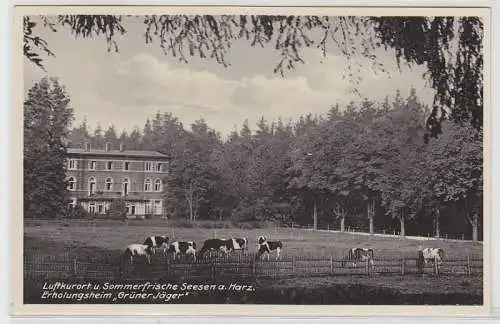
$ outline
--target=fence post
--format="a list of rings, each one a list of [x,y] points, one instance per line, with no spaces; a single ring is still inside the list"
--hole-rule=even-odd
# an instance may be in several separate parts
[[[333,276],[334,274],[334,267],[333,258],[331,255],[330,260],[330,275]]]
[[[435,275],[438,276],[439,274],[438,264],[437,262],[437,258],[435,255],[434,259],[434,263]]]
[[[401,260],[401,273],[404,277],[405,273],[405,265],[406,261],[405,256],[403,253]]]
[[[470,257],[468,254],[467,259],[467,275],[470,276],[471,274],[471,266],[470,261]]]
[[[251,275],[254,276],[256,275],[256,258],[252,257],[251,262]]]
[[[366,259],[365,262],[365,270],[367,275],[369,275],[369,265],[368,267],[369,263],[368,265],[368,259]]]
[[[292,256],[292,274],[295,275],[295,256]]]
[[[75,256],[73,262],[73,273],[76,277],[77,273],[77,256]]]

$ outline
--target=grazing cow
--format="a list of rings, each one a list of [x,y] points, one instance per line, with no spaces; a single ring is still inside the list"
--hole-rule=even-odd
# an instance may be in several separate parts
[[[143,244],[151,247],[153,254],[155,254],[156,248],[163,248],[163,253],[164,255],[168,247],[169,239],[167,236],[151,236],[147,238],[146,239]]]
[[[226,248],[227,252],[233,252],[237,250],[241,250],[243,253],[248,246],[248,242],[247,238],[230,238],[225,241],[226,245]]]
[[[424,264],[427,265],[428,262],[432,262],[433,264],[436,260],[438,266],[442,264],[442,260],[444,259],[444,250],[440,248],[425,248],[419,251],[419,261]]]
[[[126,247],[124,254],[124,258],[125,257],[129,259],[131,264],[133,263],[133,259],[137,256],[145,256],[146,260],[146,261],[149,265],[151,262],[151,256],[152,250],[150,246],[143,244],[131,244]]]
[[[356,267],[358,262],[368,261],[369,262],[369,266],[373,268],[375,266],[374,259],[374,253],[372,249],[370,248],[362,248],[356,247],[358,248],[351,248],[343,259],[341,265],[342,263],[342,267],[345,267],[346,263],[350,260],[352,262],[354,267]]]
[[[257,252],[256,259],[261,257],[264,253],[267,255],[268,260],[269,260],[271,252],[276,251],[276,260],[278,260],[283,246],[281,241],[268,241],[265,237],[261,236],[260,236],[258,240],[258,248]]]
[[[168,249],[167,252],[173,254],[173,259],[175,260],[177,255],[186,255],[191,254],[193,258],[193,260],[196,260],[196,243],[192,241],[177,241],[170,244]]]
[[[221,250],[227,253],[226,242],[226,241],[227,240],[214,238],[215,239],[208,239],[205,241],[203,246],[199,253],[202,257],[206,252],[218,251],[222,251]]]

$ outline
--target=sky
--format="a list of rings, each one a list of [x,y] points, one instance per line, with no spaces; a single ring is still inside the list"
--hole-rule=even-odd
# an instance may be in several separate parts
[[[128,33],[124,36],[116,35],[120,52],[108,52],[105,38],[77,39],[67,30],[60,27],[56,33],[40,25],[36,26],[35,31],[46,40],[55,57],[43,56],[46,72],[25,59],[24,68],[25,94],[30,87],[44,76],[57,77],[67,90],[75,116],[73,126],[77,126],[86,118],[92,132],[99,123],[104,130],[113,125],[118,133],[131,131],[136,127],[142,130],[147,118],[154,118],[156,112],[169,112],[180,119],[186,130],[196,120],[202,118],[224,137],[233,129],[240,129],[244,120],[248,119],[250,129],[255,129],[257,121],[263,116],[267,121],[275,121],[280,117],[284,120],[295,120],[304,114],[325,115],[331,106],[337,103],[342,107],[353,101],[361,101],[360,97],[352,91],[352,83],[342,77],[346,71],[347,59],[332,47],[325,59],[316,48],[303,50],[303,54],[306,64],[297,64],[295,70],[287,72],[284,78],[272,71],[278,62],[277,52],[270,48],[252,47],[244,42],[236,42],[227,57],[232,66],[225,67],[211,60],[190,58],[188,63],[179,62],[177,58],[165,55],[161,50],[157,40],[153,39],[153,44],[145,44],[143,35],[144,27],[140,19],[132,17],[123,23]],[[424,68],[412,69],[402,66],[402,72],[398,70],[393,52],[380,51],[377,55],[379,61],[384,64],[387,74],[375,73],[366,60],[356,58],[363,65],[362,80],[358,87],[361,96],[374,100],[382,101],[386,95],[393,97],[398,88],[406,98],[411,87],[415,87],[418,96],[425,104],[432,104],[433,91],[422,77]]]

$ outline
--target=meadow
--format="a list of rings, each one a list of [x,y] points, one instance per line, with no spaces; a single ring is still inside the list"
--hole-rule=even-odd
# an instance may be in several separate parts
[[[40,271],[57,273],[71,268],[71,259],[85,260],[90,266],[82,270],[82,277],[105,273],[106,269],[97,267],[97,262],[102,262],[102,256],[118,256],[129,243],[142,243],[148,235],[167,235],[172,240],[194,240],[200,249],[204,240],[210,238],[247,237],[249,241],[249,253],[253,254],[257,246],[257,238],[262,235],[271,240],[279,240],[283,242],[282,262],[269,261],[260,262],[267,272],[274,275],[250,278],[269,298],[276,291],[286,294],[291,289],[296,292],[291,295],[297,296],[297,291],[301,291],[308,296],[317,292],[336,287],[336,291],[361,289],[366,293],[372,290],[374,295],[388,291],[388,305],[409,295],[416,296],[411,304],[422,302],[419,296],[436,294],[440,296],[458,294],[463,297],[456,297],[466,303],[476,303],[482,299],[483,284],[482,279],[482,244],[478,242],[432,239],[423,241],[404,238],[397,238],[311,230],[307,229],[270,227],[264,228],[209,228],[205,225],[198,227],[179,227],[172,224],[166,224],[146,222],[130,222],[106,221],[89,223],[76,221],[50,222],[37,221],[24,224],[24,258],[34,264],[66,259],[69,264],[62,264],[58,269],[50,268],[45,271],[42,264]],[[346,272],[343,274],[361,274],[357,275],[337,276],[341,271],[339,262],[335,265],[335,269],[330,274],[328,260],[340,260],[348,248],[358,246],[374,249],[378,269],[389,269],[390,276],[383,276],[383,271],[377,272],[380,276],[365,276],[363,265],[355,272]],[[401,259],[406,258],[410,261],[417,257],[417,250],[423,247],[441,247],[446,251],[443,276],[432,276],[432,268],[424,276],[411,274],[412,262],[404,264],[408,266],[406,277],[401,275]],[[466,276],[466,259],[475,262],[472,275]],[[335,298],[330,292],[332,302],[342,300],[346,303],[350,300],[351,292],[345,292],[344,297]],[[249,268],[240,261],[235,266],[245,270]],[[219,267],[217,271],[222,272],[228,269]],[[92,268],[92,260],[96,260],[96,267]],[[25,267],[25,274],[33,270]],[[456,299],[452,298],[450,302],[459,303]],[[209,268],[199,268],[202,273]],[[259,300],[267,300],[261,296]]]
[[[469,256],[473,258],[482,258],[482,243],[466,241],[434,239],[422,241],[403,238],[396,238],[310,230],[298,228],[269,227],[265,228],[214,228],[200,227],[184,228],[158,223],[126,223],[118,221],[109,221],[100,223],[76,222],[40,222],[24,225],[24,236],[47,239],[77,248],[82,247],[96,247],[112,251],[123,251],[128,244],[135,243],[142,243],[148,235],[166,235],[172,240],[191,240],[196,242],[199,250],[206,239],[213,238],[246,237],[249,241],[249,248],[251,252],[256,250],[258,237],[262,235],[269,240],[279,240],[283,242],[283,256],[331,256],[338,259],[350,248],[360,246],[374,249],[376,257],[389,258],[399,257],[403,255],[416,258],[418,249],[422,247],[439,247],[445,249],[447,258],[463,258]]]

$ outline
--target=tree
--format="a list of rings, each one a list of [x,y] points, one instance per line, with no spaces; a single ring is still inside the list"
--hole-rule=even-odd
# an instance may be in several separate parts
[[[105,140],[102,128],[100,124],[101,123],[98,123],[96,128],[94,131],[94,135],[92,138],[92,147],[96,148],[103,149],[105,145]]]
[[[186,211],[189,216],[189,221],[193,222],[202,215],[209,215],[211,208],[210,201],[219,188],[217,171],[211,160],[212,153],[219,140],[217,134],[206,125],[205,121],[203,119],[195,121],[191,126],[191,132],[187,133],[179,144],[179,153],[175,155],[170,165],[170,170],[166,179],[169,199],[178,206],[184,206],[187,208],[178,209],[175,213],[179,216],[185,215]]]
[[[481,222],[483,199],[482,195],[483,189],[483,177],[482,132],[477,131],[471,127],[459,127],[448,122],[443,124],[443,135],[439,139],[435,139],[433,145],[427,148],[428,162],[430,170],[429,175],[429,182],[431,186],[431,190],[440,201],[449,205],[455,205],[462,215],[454,221],[461,219],[465,219],[470,225],[472,229],[472,236],[473,240],[478,240],[478,230]]]
[[[374,148],[369,161],[371,169],[377,176],[371,185],[371,189],[380,193],[381,203],[388,215],[400,220],[400,232],[403,237],[406,233],[405,221],[416,217],[421,205],[421,189],[418,184],[423,175],[421,160],[424,145],[421,134],[424,130],[423,109],[416,97],[415,89],[411,89],[410,95],[406,101],[401,100],[398,91],[392,110],[383,117],[374,119],[369,128],[369,132],[363,138],[369,143],[367,147]]]
[[[60,217],[64,215],[68,204],[68,198],[66,176],[66,142],[69,137],[69,129],[73,116],[73,109],[69,106],[70,100],[64,89],[56,79],[43,78],[29,89],[24,105],[24,157],[23,161],[24,173],[24,217],[45,218]]]
[[[478,17],[374,17],[346,16],[331,17],[325,16],[241,15],[199,16],[171,15],[151,16],[147,15],[140,18],[144,22],[146,44],[156,40],[165,54],[173,56],[186,63],[189,56],[197,56],[204,59],[212,59],[225,66],[230,66],[227,57],[233,43],[238,40],[245,40],[252,46],[269,46],[280,54],[274,71],[284,76],[286,70],[294,69],[297,63],[305,64],[302,54],[305,48],[317,47],[326,57],[330,44],[336,46],[348,60],[345,73],[355,86],[361,80],[352,76],[355,68],[359,73],[363,67],[353,59],[356,55],[368,59],[378,71],[386,72],[377,61],[377,49],[383,47],[395,49],[395,58],[398,64],[403,60],[408,64],[424,65],[428,70],[427,77],[436,91],[435,104],[427,121],[426,140],[441,133],[441,122],[450,116],[446,109],[451,110],[451,118],[458,123],[468,123],[477,129],[482,129],[483,85],[483,21]],[[41,16],[41,24],[56,32],[58,27],[68,29],[77,37],[104,36],[109,50],[119,51],[114,35],[127,33],[122,24],[123,16],[101,15],[60,15],[55,17]],[[24,54],[27,59],[43,68],[42,60],[36,50],[41,51],[48,55],[54,55],[46,41],[33,33],[38,24],[29,17],[24,17]]]
[[[112,124],[106,131],[104,134],[104,142],[110,144],[112,148],[116,149],[118,145],[118,140],[115,128]]]
[[[74,128],[71,130],[70,139],[70,146],[73,147],[84,147],[85,142],[89,141],[90,137],[90,135],[88,131],[88,127],[86,118],[84,118],[84,121],[80,124],[78,128]]]

